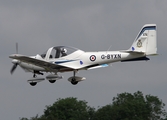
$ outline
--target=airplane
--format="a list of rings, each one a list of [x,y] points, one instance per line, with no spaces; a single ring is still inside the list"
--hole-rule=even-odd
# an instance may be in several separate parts
[[[116,62],[141,61],[145,61],[150,60],[147,56],[157,55],[157,45],[156,28],[156,24],[147,24],[142,27],[142,28],[138,34],[130,48],[126,50],[113,51],[109,51],[87,52],[84,51],[73,47],[65,46],[58,46],[49,48],[47,51],[42,54],[38,54],[35,56],[29,56],[18,54],[18,46],[16,43],[16,54],[13,54],[8,57],[12,59],[12,63],[14,64],[10,72],[13,73],[18,65],[22,68],[27,72],[31,72],[33,73],[33,77],[27,81],[30,85],[34,86],[38,83],[46,79],[44,78],[37,77],[37,73],[39,75],[44,75],[44,71],[45,72],[50,74],[46,76],[46,78],[50,83],[54,83],[56,81],[60,79],[63,79],[63,76],[59,75],[58,74],[58,73],[69,72],[73,72],[73,76],[68,78],[68,81],[72,83],[70,84],[76,85],[77,83],[86,79],[87,78],[83,77],[76,76],[76,73],[80,70],[88,70],[92,69],[105,67],[109,66],[109,64]]]

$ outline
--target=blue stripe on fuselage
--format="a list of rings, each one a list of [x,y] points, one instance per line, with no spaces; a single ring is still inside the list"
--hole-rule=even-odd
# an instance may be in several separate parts
[[[75,60],[63,60],[65,61],[61,61],[53,62],[56,64],[67,63],[68,62],[77,61]]]

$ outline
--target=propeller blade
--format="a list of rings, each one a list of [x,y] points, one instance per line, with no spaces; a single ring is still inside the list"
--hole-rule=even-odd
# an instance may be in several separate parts
[[[12,75],[13,73],[17,67],[18,64],[17,63],[12,66],[14,67],[12,67],[10,72],[11,72]]]
[[[18,43],[16,41],[16,54],[18,54]]]
[[[18,64],[18,60],[14,60],[13,58],[12,63],[14,64],[11,69],[10,72],[12,75],[13,73],[17,67],[19,63]],[[16,54],[18,54],[18,43],[16,41]]]

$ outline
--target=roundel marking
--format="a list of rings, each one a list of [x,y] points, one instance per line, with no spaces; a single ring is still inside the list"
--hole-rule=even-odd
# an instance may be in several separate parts
[[[140,47],[138,48],[142,47],[142,43],[141,40],[138,40],[137,45],[137,47]]]
[[[90,57],[90,61],[95,61],[96,60],[96,56],[95,55],[91,55]]]

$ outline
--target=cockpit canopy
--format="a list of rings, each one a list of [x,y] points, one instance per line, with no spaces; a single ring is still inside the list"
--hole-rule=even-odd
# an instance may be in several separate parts
[[[79,49],[71,47],[63,46],[56,46],[58,47],[53,47],[49,49],[45,52],[42,54],[41,55],[42,58],[45,58],[47,54],[48,55],[49,55],[50,60],[52,58],[57,58],[64,57],[71,54],[72,53],[78,50],[79,50]]]

